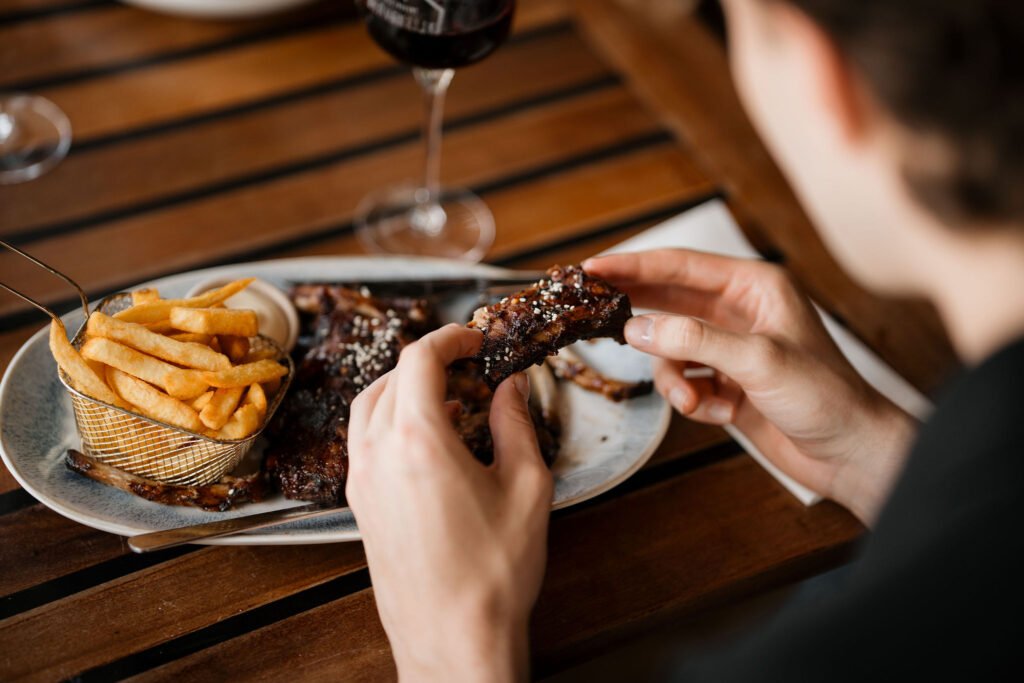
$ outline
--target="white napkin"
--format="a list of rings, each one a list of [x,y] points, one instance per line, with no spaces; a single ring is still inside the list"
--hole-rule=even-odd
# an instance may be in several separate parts
[[[743,258],[762,258],[746,238],[722,201],[715,199],[689,210],[611,248],[604,253],[632,252],[669,247],[681,247]],[[818,307],[819,312],[828,331],[851,363],[871,385],[909,413],[922,419],[931,411],[931,404],[925,397],[851,333]],[[795,496],[805,504],[810,505],[820,501],[822,497],[780,472],[735,426],[727,425],[725,429],[735,441],[739,444]]]

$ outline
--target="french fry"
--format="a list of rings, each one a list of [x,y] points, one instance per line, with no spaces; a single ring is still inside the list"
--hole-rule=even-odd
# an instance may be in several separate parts
[[[146,323],[145,322],[144,327],[152,332],[163,335],[165,335],[177,332],[176,328],[170,323],[170,321],[165,319],[154,322]]]
[[[263,383],[278,379],[288,373],[287,368],[272,360],[264,359],[256,362],[240,365],[224,370],[214,372],[206,371],[200,373],[203,380],[210,386],[219,388],[242,387],[257,383]]]
[[[83,345],[81,353],[85,358],[101,362],[166,390],[172,397],[180,399],[192,399],[204,392],[208,386],[203,380],[199,371],[177,368],[163,361],[144,354],[117,342],[101,337],[93,337]]]
[[[199,414],[200,419],[207,428],[214,430],[219,430],[229,421],[239,404],[244,388],[239,386],[230,388],[217,389],[213,397]]]
[[[229,421],[217,432],[216,439],[227,440],[232,440],[244,438],[255,432],[259,425],[260,419],[257,408],[251,404],[246,404],[236,410]]]
[[[201,431],[204,427],[195,410],[144,382],[118,369],[112,367],[108,372],[108,376],[117,392],[127,401],[134,405],[138,412],[150,418],[195,432]]]
[[[96,311],[90,318],[86,330],[89,335],[109,339],[169,362],[186,367],[204,370],[221,370],[231,367],[231,361],[225,356],[214,351],[207,346],[196,343],[178,341],[151,331],[145,327],[134,323],[126,323]]]
[[[164,375],[162,384],[170,395],[181,400],[191,400],[196,398],[206,391],[209,387],[201,375],[205,371],[177,368],[173,367]]]
[[[154,288],[143,288],[145,289],[133,290],[131,294],[133,305],[159,300],[160,296],[158,290]]]
[[[139,304],[118,313],[115,317],[127,322],[148,323],[160,321],[168,318],[172,308],[178,307],[191,308],[204,308],[219,304],[247,287],[256,278],[245,278],[227,284],[221,287],[187,299],[163,299]]]
[[[189,332],[209,334],[251,337],[258,334],[258,319],[255,311],[249,310],[175,307],[170,310],[170,322],[177,329]],[[221,345],[223,349],[223,339]]]
[[[215,390],[210,390],[205,392],[191,402],[191,407],[197,411],[202,411],[214,396]]]
[[[220,335],[219,340],[222,350],[233,363],[243,363],[248,355],[250,345],[248,337],[227,335]],[[215,370],[221,368],[209,368]]]
[[[267,397],[262,387],[259,383],[253,383],[249,388],[246,393],[243,403],[256,406],[261,420],[266,416],[268,405]]]
[[[100,362],[86,359],[85,361],[93,371],[99,378],[104,379],[105,377],[106,365]]]
[[[209,346],[211,339],[210,335],[186,332],[178,332],[180,333],[171,334],[170,338],[178,341],[196,343]]]
[[[91,397],[112,405],[126,407],[124,403],[96,372],[79,351],[74,348],[69,341],[63,324],[55,320],[51,322],[49,338],[49,344],[51,352],[59,367],[65,372],[74,388]]]

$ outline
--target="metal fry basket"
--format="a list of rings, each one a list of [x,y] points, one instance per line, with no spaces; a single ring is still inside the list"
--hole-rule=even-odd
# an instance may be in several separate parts
[[[235,440],[219,440],[158,421],[87,396],[73,387],[63,371],[58,370],[60,380],[71,398],[76,424],[85,452],[100,461],[144,478],[175,485],[203,485],[215,482],[237,466],[267,425],[281,402],[294,375],[294,366],[289,356],[270,338],[260,336],[249,339],[253,350],[272,350],[276,359],[287,367],[288,371],[268,405],[266,415],[258,429],[246,438]],[[1,240],[0,245],[17,253],[66,281],[78,291],[86,317],[71,343],[78,349],[85,340],[85,329],[89,314],[88,300],[82,289],[70,278]],[[117,293],[104,298],[96,309],[111,316],[131,305],[130,293]],[[53,311],[7,285],[0,282],[1,287],[43,311],[59,323],[60,319]]]

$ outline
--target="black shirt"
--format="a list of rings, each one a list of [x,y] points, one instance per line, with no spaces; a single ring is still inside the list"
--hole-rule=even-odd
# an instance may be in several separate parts
[[[814,602],[790,605],[731,648],[682,665],[677,672],[678,681],[869,681],[904,676],[903,681],[1023,679],[1024,649],[1024,404],[1024,343],[1021,339],[954,381],[921,431],[901,475],[872,532],[841,584]]]

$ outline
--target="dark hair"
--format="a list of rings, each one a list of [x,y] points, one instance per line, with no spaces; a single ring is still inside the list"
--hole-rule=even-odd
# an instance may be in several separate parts
[[[1024,0],[786,0],[807,14],[827,32],[862,75],[876,98],[903,124],[923,137],[941,141],[948,150],[948,163],[936,163],[932,157],[905,159],[904,176],[921,203],[949,222],[1021,223],[1024,219]]]

